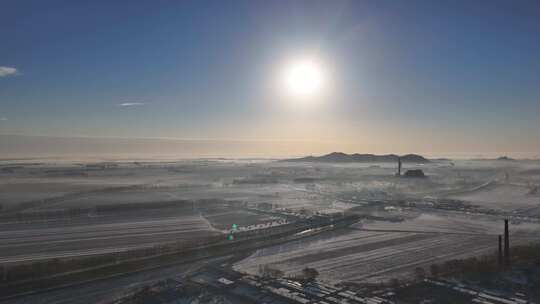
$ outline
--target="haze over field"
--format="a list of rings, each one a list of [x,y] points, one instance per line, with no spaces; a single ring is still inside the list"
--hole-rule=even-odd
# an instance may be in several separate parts
[[[403,170],[422,169],[429,178],[413,179],[395,177],[396,164],[392,162],[288,162],[268,160],[201,160],[80,162],[45,160],[33,163],[26,161],[3,161],[0,167],[1,237],[3,241],[0,263],[36,262],[56,258],[85,257],[124,252],[174,242],[187,245],[196,240],[224,235],[235,223],[240,231],[283,225],[294,218],[312,215],[353,214],[361,217],[362,221],[344,230],[323,233],[315,237],[260,249],[235,264],[234,269],[256,275],[259,265],[271,264],[293,275],[307,265],[319,269],[322,279],[331,282],[379,282],[394,278],[410,278],[412,269],[435,262],[490,253],[495,249],[494,237],[501,232],[501,218],[511,216],[514,246],[538,240],[540,229],[540,165],[538,161],[492,160],[433,160],[426,162],[403,162]]]
[[[386,154],[392,153],[401,154],[416,153],[429,158],[474,159],[494,159],[504,155],[518,159],[540,159],[540,153],[508,151],[499,152],[481,151],[470,152],[440,151],[429,150],[429,145],[412,147],[408,150],[389,150],[385,149],[355,150],[355,146],[329,142],[284,140],[210,140],[190,139],[126,138],[80,137],[76,138],[62,137],[26,136],[0,135],[0,160],[29,159],[39,160],[48,159],[62,160],[75,159],[82,161],[105,160],[161,160],[165,159],[174,160],[188,158],[255,158],[282,159],[309,156],[318,156],[337,151],[352,153],[363,153]],[[338,151],[339,146],[344,149]]]

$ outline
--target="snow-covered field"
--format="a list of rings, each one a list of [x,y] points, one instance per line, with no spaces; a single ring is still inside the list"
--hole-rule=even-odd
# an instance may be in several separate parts
[[[429,178],[421,179],[395,177],[396,163],[367,164],[294,163],[273,161],[221,160],[181,160],[177,161],[80,163],[37,161],[17,162],[1,161],[0,166],[0,214],[10,212],[43,212],[62,209],[87,208],[105,205],[215,199],[246,202],[251,209],[264,202],[276,211],[287,209],[308,214],[318,212],[325,213],[352,212],[375,217],[347,230],[323,234],[306,240],[263,249],[234,265],[240,271],[255,272],[260,264],[274,264],[291,274],[306,266],[318,268],[322,278],[330,280],[374,281],[399,276],[407,276],[414,267],[446,259],[480,254],[496,249],[496,235],[502,233],[502,216],[471,214],[466,210],[421,209],[413,207],[404,207],[403,202],[415,202],[440,198],[460,200],[462,204],[519,215],[540,214],[540,194],[533,191],[540,183],[540,161],[440,160],[421,165],[405,163],[403,169],[422,169]],[[195,214],[180,208],[173,217],[194,216],[207,222],[196,222],[197,229],[208,231],[208,223],[219,229],[227,229],[233,222],[242,226],[264,224],[277,219],[271,216],[254,215],[238,206],[238,209]],[[527,241],[540,234],[536,223],[512,222],[512,229],[516,242]],[[134,221],[171,219],[173,213],[144,211],[136,214]],[[42,229],[44,224],[19,223],[17,229]],[[174,240],[175,234],[160,233],[159,242]],[[80,225],[93,226],[95,219],[80,219]],[[117,233],[129,232],[123,224],[119,224]],[[403,220],[395,222],[380,220],[387,217]],[[70,237],[59,229],[57,238]],[[132,220],[128,217],[117,221],[124,223]],[[77,226],[79,222],[71,222],[70,226]],[[24,255],[32,255],[31,251],[26,250]],[[107,224],[115,224],[116,218]]]
[[[534,194],[531,193],[531,187],[513,184],[498,184],[489,186],[473,192],[452,196],[450,197],[453,198],[468,201],[476,205],[483,206],[489,208],[497,208],[507,210],[515,210],[517,209],[535,207],[540,208],[540,193]]]
[[[399,223],[392,223],[376,221],[356,225],[341,234],[336,232],[318,236],[311,239],[260,249],[251,256],[235,264],[235,270],[256,274],[260,265],[271,265],[282,270],[289,275],[298,275],[304,267],[316,268],[321,275],[321,279],[335,283],[343,280],[357,282],[373,282],[386,281],[392,278],[410,278],[415,267],[426,267],[433,263],[461,257],[475,256],[492,252],[497,249],[497,234],[503,234],[503,222],[482,218],[455,218],[430,215],[422,215],[416,219]],[[540,224],[511,225],[513,245],[540,240]]]
[[[255,254],[236,264],[235,269],[246,272],[256,274],[258,270],[258,266],[268,264],[283,270],[289,275],[299,274],[304,267],[312,267],[319,271],[321,279],[335,283],[341,281],[375,281],[387,279],[411,270],[417,266],[424,266],[441,259],[454,257],[469,253],[476,254],[493,249],[496,243],[493,239],[485,236],[461,235],[446,235],[404,232],[385,232],[357,231],[353,230],[343,235],[300,242],[258,250]]]
[[[0,204],[6,209],[21,203],[72,194],[66,199],[49,203],[52,208],[72,208],[119,202],[143,202],[208,198],[238,199],[254,202],[270,202],[289,208],[319,210],[344,206],[336,203],[336,198],[348,198],[348,201],[338,199],[337,203],[352,203],[366,199],[382,199],[406,197],[442,196],[461,199],[496,208],[530,207],[540,203],[540,195],[528,194],[531,188],[540,184],[540,162],[530,161],[438,161],[422,165],[404,164],[404,170],[420,168],[428,175],[428,179],[407,179],[394,177],[395,163],[371,164],[309,164],[266,161],[268,162],[208,161],[186,160],[166,163],[112,162],[94,164],[74,163],[51,164],[44,162],[8,164],[4,162],[0,167]],[[505,182],[505,174],[509,175],[509,180]],[[490,187],[481,187],[491,182]],[[46,203],[39,208],[48,208]]]
[[[0,233],[0,263],[18,263],[57,258],[69,258],[115,252],[120,252],[135,248],[146,247],[172,241],[179,242],[188,242],[213,235],[219,235],[220,231],[215,231],[204,218],[195,215],[181,216],[177,215],[169,217],[145,218],[107,218],[95,221],[43,222],[31,224],[17,223],[1,224],[2,229]]]

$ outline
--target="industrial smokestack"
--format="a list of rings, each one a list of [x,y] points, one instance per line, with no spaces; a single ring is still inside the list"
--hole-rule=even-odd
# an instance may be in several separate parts
[[[503,265],[503,256],[502,239],[502,235],[498,235],[498,265],[501,269]]]
[[[506,218],[505,221],[505,229],[504,252],[504,258],[505,266],[508,267],[510,266],[510,261],[509,236],[508,220]]]

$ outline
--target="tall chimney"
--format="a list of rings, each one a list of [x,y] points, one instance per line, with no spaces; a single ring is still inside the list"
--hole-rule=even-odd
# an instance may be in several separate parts
[[[498,235],[498,265],[501,269],[503,265],[503,254],[502,239],[502,235]]]
[[[402,166],[401,157],[398,156],[398,171],[397,175],[400,176],[401,176],[401,168]]]
[[[505,219],[505,229],[504,252],[504,257],[505,265],[506,267],[510,266],[510,258],[509,239],[509,234],[508,221],[509,220]]]

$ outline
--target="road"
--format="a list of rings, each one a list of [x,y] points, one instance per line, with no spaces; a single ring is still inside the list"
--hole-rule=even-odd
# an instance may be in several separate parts
[[[0,301],[3,304],[24,304],[28,303],[37,304],[75,304],[98,303],[108,303],[112,300],[127,294],[137,288],[159,281],[169,278],[180,278],[186,276],[203,267],[209,264],[219,264],[231,258],[230,256],[197,262],[164,267],[157,269],[147,270],[135,273],[108,279],[102,279],[89,283],[69,288],[64,288],[32,295],[18,297],[15,299]]]

